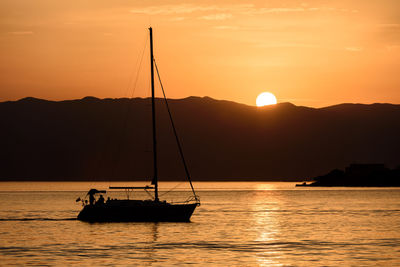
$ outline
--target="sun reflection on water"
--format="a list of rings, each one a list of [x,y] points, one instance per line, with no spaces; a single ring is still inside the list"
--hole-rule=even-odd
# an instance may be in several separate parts
[[[257,253],[255,254],[257,263],[261,266],[282,266],[278,259],[282,257],[282,253],[278,250],[267,248],[270,246],[276,246],[277,241],[280,231],[281,223],[275,213],[270,210],[279,210],[281,207],[281,202],[279,198],[275,197],[275,194],[268,194],[268,192],[261,192],[254,198],[254,202],[251,208],[254,222],[252,227],[255,234],[255,239],[254,241],[259,248]],[[259,184],[258,190],[270,190],[275,188],[273,184]]]

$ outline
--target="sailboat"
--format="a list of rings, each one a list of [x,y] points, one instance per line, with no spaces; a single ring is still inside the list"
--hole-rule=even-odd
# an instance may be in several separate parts
[[[102,195],[96,203],[95,194],[107,193],[105,190],[90,189],[86,196],[89,196],[89,201],[82,201],[83,207],[77,218],[78,220],[92,222],[159,222],[163,221],[174,222],[185,222],[189,221],[196,207],[200,205],[200,201],[195,192],[177,135],[162,84],[160,79],[160,83],[163,92],[165,101],[168,111],[182,161],[193,195],[190,199],[182,203],[168,203],[167,201],[159,199],[157,156],[156,116],[155,107],[154,78],[154,66],[159,77],[158,69],[153,54],[153,40],[152,27],[149,28],[150,40],[150,56],[151,88],[152,133],[153,153],[153,177],[151,185],[140,187],[114,187],[110,186],[109,189],[123,189],[127,191],[131,190],[142,189],[149,193],[153,190],[152,199],[145,200],[123,199],[110,199],[105,202]]]

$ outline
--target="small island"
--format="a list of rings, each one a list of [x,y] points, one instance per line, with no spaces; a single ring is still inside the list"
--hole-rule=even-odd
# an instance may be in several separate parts
[[[335,169],[325,175],[315,177],[311,183],[305,182],[301,184],[297,184],[296,186],[325,187],[400,187],[400,166],[395,169],[386,168],[384,164],[351,164],[343,170]]]

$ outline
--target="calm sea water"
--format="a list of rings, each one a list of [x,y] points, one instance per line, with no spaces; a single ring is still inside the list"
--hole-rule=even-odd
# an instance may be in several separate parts
[[[194,183],[203,204],[197,208],[190,223],[87,223],[74,220],[82,207],[74,199],[84,196],[86,191],[93,186],[103,190],[109,186],[105,183],[4,183],[0,185],[0,265],[65,265],[96,266],[113,265],[164,266],[181,264],[225,266],[400,266],[400,189],[380,188],[332,188],[324,189],[294,188],[294,183]],[[177,183],[163,183],[160,187],[179,190],[164,195],[168,200],[179,200],[190,195],[189,189]]]

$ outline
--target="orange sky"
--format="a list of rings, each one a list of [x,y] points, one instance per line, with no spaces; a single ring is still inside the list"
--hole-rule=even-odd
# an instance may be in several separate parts
[[[275,94],[279,102],[291,102],[297,105],[318,107],[347,102],[369,103],[378,102],[400,103],[400,0],[379,0],[253,1],[173,1],[87,0],[83,1],[25,0],[1,0],[0,5],[0,101],[13,100],[29,96],[54,100],[75,99],[90,95],[102,98],[110,97],[114,98],[130,96],[150,23],[154,29],[155,56],[159,66],[168,97],[207,96],[255,105],[256,96],[263,91],[269,91]],[[148,96],[148,45],[134,96]]]

